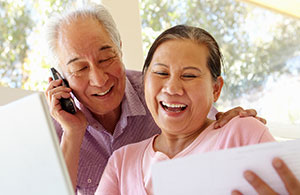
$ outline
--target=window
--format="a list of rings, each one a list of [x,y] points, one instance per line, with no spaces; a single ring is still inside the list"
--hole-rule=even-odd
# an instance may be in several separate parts
[[[238,106],[245,108],[253,108],[257,110],[259,115],[267,119],[271,131],[275,136],[289,138],[300,138],[300,103],[298,99],[300,92],[300,19],[279,14],[244,2],[233,0],[221,0],[217,1],[205,0],[188,0],[184,1],[170,0],[139,0],[142,23],[143,46],[145,55],[154,39],[165,29],[178,24],[187,24],[202,27],[212,34],[218,42],[224,55],[224,68],[223,75],[225,82],[221,97],[215,106],[222,111]],[[9,0],[0,2],[0,85],[31,90],[44,90],[47,85],[47,79],[50,75],[49,69],[51,65],[47,57],[46,45],[43,41],[43,26],[47,18],[54,12],[63,11],[65,5],[77,1],[75,0],[39,0],[35,1],[25,0]],[[84,2],[89,0],[77,0],[79,2]]]
[[[0,65],[0,86],[4,86],[14,88],[21,88],[29,90],[37,90],[42,91],[46,88],[50,74],[49,70],[51,63],[48,57],[48,50],[47,45],[45,42],[44,31],[45,23],[53,13],[62,12],[66,7],[68,5],[75,3],[92,2],[97,0],[37,0],[33,1],[27,0],[7,0],[0,2]]]
[[[0,43],[2,47],[0,47],[0,85],[15,88],[21,88],[31,90],[41,90],[45,89],[50,72],[49,73],[50,64],[47,60],[47,50],[43,35],[43,27],[48,16],[54,12],[61,11],[65,4],[72,1],[64,0],[57,1],[55,0],[39,0],[35,1],[25,0],[9,0],[0,2]]]
[[[212,1],[208,0],[189,0],[185,1],[165,0],[140,0],[142,22],[143,46],[145,55],[153,41],[163,30],[177,24],[185,24],[202,27],[212,34],[218,42],[224,55],[224,66],[223,75],[225,82],[221,97],[215,106],[221,111],[227,110],[236,106],[241,106],[244,108],[253,108],[257,110],[259,115],[267,119],[270,130],[275,137],[286,138],[300,138],[300,103],[298,99],[300,96],[300,19],[294,18],[270,11],[244,2],[233,0]]]

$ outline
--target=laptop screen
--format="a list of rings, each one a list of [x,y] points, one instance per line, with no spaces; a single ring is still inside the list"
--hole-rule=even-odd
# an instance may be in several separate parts
[[[59,145],[57,136],[48,109],[43,93],[35,93],[0,107],[1,130],[0,131],[0,152],[1,156],[0,165],[0,194],[13,194],[48,195],[58,194],[65,195],[74,194],[72,186],[62,154]]]

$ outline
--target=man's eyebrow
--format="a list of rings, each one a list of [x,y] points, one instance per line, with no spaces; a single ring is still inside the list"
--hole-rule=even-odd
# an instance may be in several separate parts
[[[101,47],[100,47],[99,51],[106,50],[107,49],[111,49],[112,47],[113,46],[105,45]]]
[[[100,46],[99,51],[107,50],[105,49],[111,49],[112,47],[113,46],[105,45],[101,47]],[[68,61],[67,64],[68,65],[73,62],[78,60],[80,58],[77,57],[75,58],[74,58]]]
[[[79,59],[77,56],[76,58],[74,58],[67,62],[67,65]]]

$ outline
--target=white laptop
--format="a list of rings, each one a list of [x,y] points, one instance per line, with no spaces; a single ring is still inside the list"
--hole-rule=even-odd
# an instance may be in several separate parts
[[[0,118],[1,122],[0,139],[0,194],[19,195],[19,194],[38,195],[70,195],[74,194],[71,183],[58,141],[52,120],[49,114],[48,107],[43,94],[37,92],[7,104],[0,106]]]

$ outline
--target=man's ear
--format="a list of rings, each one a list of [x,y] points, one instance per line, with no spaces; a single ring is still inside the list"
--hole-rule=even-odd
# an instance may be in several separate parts
[[[123,56],[122,49],[122,41],[120,39],[120,52],[121,58]]]
[[[220,75],[215,82],[214,80],[213,87],[214,102],[216,102],[217,101],[221,93],[222,88],[224,83],[223,79]]]

